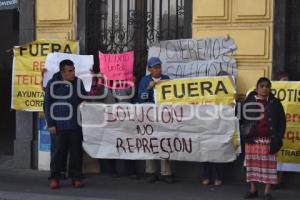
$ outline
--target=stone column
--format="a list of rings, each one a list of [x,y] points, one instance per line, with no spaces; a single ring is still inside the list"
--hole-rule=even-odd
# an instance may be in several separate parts
[[[34,133],[35,123],[34,113],[21,111],[16,111],[16,137],[14,143],[14,164],[15,168],[23,168],[27,169],[32,167],[32,155],[34,155],[32,150],[33,148],[32,142]],[[33,41],[35,38],[34,9],[35,1],[33,0],[19,0],[19,16],[20,20],[19,43],[20,45],[29,42]]]

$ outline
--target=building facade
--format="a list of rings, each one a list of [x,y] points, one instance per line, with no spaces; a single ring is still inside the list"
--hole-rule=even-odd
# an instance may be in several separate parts
[[[80,53],[97,55],[99,49],[103,52],[120,52],[130,50],[135,50],[135,76],[139,78],[144,74],[147,55],[147,46],[155,41],[170,39],[190,38],[218,36],[226,36],[234,39],[238,48],[236,53],[238,72],[237,78],[238,92],[241,97],[253,86],[258,78],[262,76],[271,77],[277,71],[288,71],[292,76],[292,80],[300,80],[300,61],[297,51],[300,47],[300,35],[292,30],[299,30],[300,26],[297,22],[298,10],[300,3],[296,0],[287,1],[275,0],[172,0],[168,1],[160,0],[27,0],[19,0],[19,7],[17,16],[19,20],[18,37],[19,45],[37,39],[64,39],[79,40],[80,46]],[[38,114],[19,111],[13,111],[12,117],[14,128],[8,131],[14,136],[10,138],[14,166],[20,168],[35,168],[37,155],[37,122]],[[174,165],[177,176],[188,177],[198,176],[201,165],[197,163],[186,163],[178,162]],[[239,170],[239,165],[228,166],[233,170]],[[97,69],[97,56],[95,56],[95,69]],[[1,137],[1,142],[5,140]]]

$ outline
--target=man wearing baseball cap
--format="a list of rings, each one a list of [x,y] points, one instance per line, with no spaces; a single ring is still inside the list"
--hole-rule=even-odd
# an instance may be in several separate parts
[[[161,60],[157,57],[152,57],[147,61],[148,70],[151,74],[144,76],[141,80],[139,87],[138,94],[139,103],[155,103],[154,96],[154,92],[153,90],[155,86],[158,82],[162,80],[166,80],[170,79],[169,76],[165,75],[162,74],[161,65]],[[149,175],[146,182],[153,183],[157,181],[158,181],[157,168],[157,166],[155,160],[146,160],[146,173]],[[161,180],[166,182],[169,183],[173,183],[173,181],[171,169],[171,165],[169,160],[161,160]]]
[[[157,57],[152,57],[147,61],[148,70],[150,73],[150,74],[145,76],[141,79],[138,92],[139,102],[142,103],[155,103],[154,99],[153,90],[153,89],[157,83],[161,80],[165,80],[170,79],[169,76],[165,75],[162,74],[161,67],[161,60]]]

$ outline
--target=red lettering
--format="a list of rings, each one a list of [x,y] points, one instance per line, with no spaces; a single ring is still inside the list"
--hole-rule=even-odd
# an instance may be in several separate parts
[[[26,75],[23,75],[23,82],[22,80],[23,84],[27,84],[26,85],[30,84],[30,76]]]
[[[32,67],[33,71],[42,71],[44,69],[45,63],[44,61],[34,61]]]
[[[39,76],[31,75],[16,75],[17,79],[17,84],[20,85],[40,85],[40,81],[41,81]]]
[[[293,114],[292,119],[293,122],[295,122],[297,117],[297,114]]]
[[[17,83],[19,86],[20,82],[21,84],[20,79],[22,75],[16,75],[17,79]]]
[[[291,121],[291,114],[287,113],[286,114],[286,121],[289,122]]]
[[[285,139],[292,141],[293,143],[297,140],[300,140],[300,134],[297,130],[297,132],[292,131],[288,131],[285,135]]]

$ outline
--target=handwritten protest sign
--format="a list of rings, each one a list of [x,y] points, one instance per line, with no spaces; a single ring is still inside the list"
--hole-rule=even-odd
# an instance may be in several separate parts
[[[134,57],[134,53],[135,52],[131,51],[129,52],[118,54],[106,54],[99,52],[100,71],[105,77],[106,81],[105,85],[109,88],[120,89],[125,89],[131,86],[128,82],[132,82],[133,78],[133,71]]]
[[[160,106],[153,104],[101,104],[83,103],[81,107],[83,134],[83,146],[85,150],[91,157],[96,158],[131,159],[164,159],[190,161],[209,162],[230,162],[236,159],[236,155],[234,147],[232,143],[236,120],[234,114],[234,110],[231,106],[201,105]],[[212,116],[212,112],[217,114]]]
[[[191,39],[169,40],[163,41],[153,44],[149,49],[148,58],[153,57],[159,57],[162,62],[162,73],[168,75],[171,79],[206,76],[215,76],[221,71],[225,71],[232,75],[236,77],[237,74],[236,61],[232,56],[237,48],[232,38],[219,37],[215,38]]]
[[[155,88],[155,101],[159,104],[173,104],[180,103],[184,104],[188,103],[199,104],[224,104],[228,105],[236,103],[235,102],[234,96],[235,92],[235,88],[232,82],[230,77],[226,76],[222,76],[220,77],[204,77],[185,79],[178,79],[162,81],[157,84]]]
[[[74,41],[60,40],[38,40],[33,42],[20,46],[14,48],[13,74],[12,77],[12,92],[11,107],[16,110],[37,111],[43,111],[43,101],[44,93],[41,86],[41,72],[44,68],[46,56],[50,53],[54,52],[73,53],[78,53],[78,42]]]
[[[227,76],[219,76],[217,77],[204,77],[184,79],[178,79],[162,81],[158,83],[155,87],[155,101],[159,104],[166,104],[170,105],[175,104],[203,104],[226,105],[235,105],[235,98],[234,98],[236,91],[232,81],[231,77]],[[239,123],[240,122],[236,121],[236,127],[234,132],[234,136],[233,143],[235,147],[237,154],[241,153],[240,138]]]
[[[287,82],[276,81],[272,83],[272,93],[280,100],[283,105],[285,111],[287,124],[283,142],[283,146],[277,154],[277,160],[281,163],[289,163],[284,165],[279,170],[286,171],[300,171],[300,131],[299,133],[300,127],[300,82],[291,82],[293,81]]]
[[[61,53],[49,53],[46,59],[45,66],[47,70],[44,74],[43,85],[43,87],[46,87],[48,81],[52,78],[53,74],[59,71],[59,64],[62,60],[66,59],[70,59],[74,62],[75,70],[75,75],[80,78],[83,82],[86,91],[90,91],[92,83],[91,69],[92,69],[94,62],[94,60],[93,55],[80,55]]]

